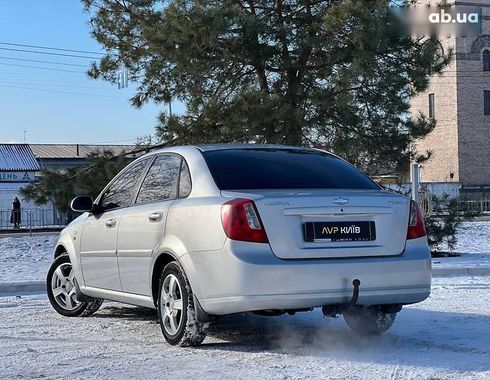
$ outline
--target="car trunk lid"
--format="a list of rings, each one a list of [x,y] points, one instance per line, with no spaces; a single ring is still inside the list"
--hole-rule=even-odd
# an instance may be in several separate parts
[[[284,259],[341,258],[375,256],[392,256],[401,254],[405,247],[409,209],[409,200],[405,197],[385,190],[345,190],[333,189],[331,190],[261,190],[239,191],[223,191],[222,194],[227,197],[238,197],[252,199],[255,203],[269,240],[273,253],[278,257]]]

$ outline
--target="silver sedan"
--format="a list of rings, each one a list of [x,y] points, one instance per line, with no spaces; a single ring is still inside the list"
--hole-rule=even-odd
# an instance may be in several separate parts
[[[403,305],[424,301],[430,293],[431,261],[422,214],[417,204],[403,196],[383,189],[353,166],[336,156],[320,150],[270,145],[218,145],[173,147],[162,149],[138,158],[115,177],[94,201],[90,196],[79,196],[72,201],[72,209],[83,213],[61,233],[47,278],[48,295],[54,309],[64,316],[86,316],[94,313],[105,299],[157,309],[164,337],[172,345],[198,345],[204,340],[207,326],[221,315],[242,312],[251,312],[267,315],[293,314],[320,307],[326,316],[342,315],[351,329],[361,334],[381,334],[390,328]]]

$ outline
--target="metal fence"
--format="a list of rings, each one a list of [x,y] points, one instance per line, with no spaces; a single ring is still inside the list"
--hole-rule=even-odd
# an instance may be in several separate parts
[[[68,216],[63,215],[57,211],[52,209],[30,208],[30,209],[21,209],[21,228],[31,229],[40,228],[50,228],[66,226],[70,220]],[[14,225],[10,223],[12,209],[0,209],[0,229],[13,229]]]
[[[432,215],[433,207],[433,202],[432,193],[425,189],[423,189],[419,191],[419,204],[423,212],[424,216],[424,217],[428,218]]]
[[[458,210],[470,212],[477,214],[481,214],[490,213],[490,198],[483,198],[479,199],[472,199],[462,200],[458,201]]]

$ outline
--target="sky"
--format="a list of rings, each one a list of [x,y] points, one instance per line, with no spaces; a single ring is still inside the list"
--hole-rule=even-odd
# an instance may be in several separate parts
[[[27,143],[67,143],[94,144],[98,143],[131,144],[139,137],[153,133],[157,116],[164,105],[148,104],[137,110],[128,103],[134,91],[134,84],[122,90],[101,80],[92,80],[84,73],[92,60],[88,59],[6,50],[10,49],[31,50],[59,53],[61,52],[8,45],[12,43],[97,52],[103,52],[101,47],[91,36],[87,17],[80,0],[0,0],[0,142],[23,142],[25,130]],[[38,60],[70,64],[64,65],[32,62],[27,60]],[[33,66],[37,67],[21,67],[16,65]]]

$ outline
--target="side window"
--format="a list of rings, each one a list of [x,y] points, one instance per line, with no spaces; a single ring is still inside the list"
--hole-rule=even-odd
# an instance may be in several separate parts
[[[116,208],[129,206],[131,202],[132,196],[136,186],[150,159],[148,158],[139,161],[120,173],[115,180],[102,196],[100,203],[101,208],[108,210]]]
[[[136,202],[137,204],[141,203],[152,202],[168,199],[173,199],[177,197],[177,183],[181,164],[181,160],[180,156],[168,154],[157,157],[151,167],[142,183],[141,188],[137,197]]]
[[[482,54],[483,66],[483,71],[490,71],[490,50],[484,50]]]
[[[485,90],[483,94],[484,96],[484,115],[490,115],[490,91],[486,90]]]
[[[190,173],[187,164],[185,160],[182,160],[182,163],[180,173],[179,194],[178,193],[179,198],[184,198],[188,196],[189,196],[192,187],[191,182]]]
[[[435,96],[432,92],[430,95],[429,93],[429,118],[435,118]]]

